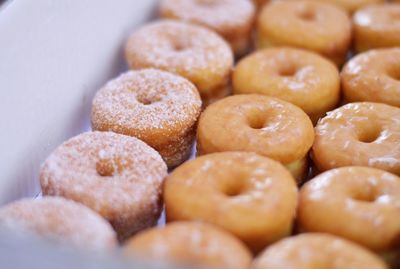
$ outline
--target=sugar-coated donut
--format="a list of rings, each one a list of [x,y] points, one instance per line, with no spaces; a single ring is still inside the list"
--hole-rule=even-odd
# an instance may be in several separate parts
[[[292,48],[270,48],[257,51],[242,59],[235,68],[233,75],[233,92],[237,94],[256,93],[276,97],[296,105],[303,109],[309,116],[315,124],[327,111],[332,110],[339,101],[340,93],[340,81],[337,67],[327,60],[317,54],[305,50]]]
[[[362,101],[369,101],[389,104],[395,106],[400,107],[400,48],[386,48],[371,50],[360,54],[353,58],[346,64],[341,73],[342,88],[343,90],[345,100],[349,102]]]
[[[155,224],[161,212],[161,185],[167,174],[167,167],[157,152],[143,142],[135,138],[110,132],[87,132],[70,139],[58,147],[46,160],[42,166],[40,176],[41,187],[44,195],[62,196],[81,203],[96,211],[110,222],[117,232],[120,239],[124,239],[136,232]]]
[[[250,252],[244,244],[232,235],[214,226],[205,223],[197,222],[174,222],[162,227],[153,228],[140,233],[128,241],[124,248],[124,255],[130,257],[139,257],[161,261],[173,262],[193,268],[236,268],[238,269],[249,268],[252,260],[252,256]]]
[[[268,248],[255,260],[252,269],[368,269],[387,269],[387,266],[376,255],[360,246],[351,242],[338,237],[326,234],[314,233],[304,234],[295,236],[282,240]]]
[[[360,102],[362,103],[351,103],[343,106],[331,112],[317,124],[315,139],[312,149],[312,157],[319,171],[324,171],[339,167],[356,165],[361,166],[367,166],[382,169],[400,175],[400,109],[389,105],[376,103]]]
[[[94,130],[105,131],[111,131],[139,138],[158,151],[169,167],[174,167],[187,159],[190,153],[195,135],[196,123],[201,110],[201,99],[194,85],[187,80],[174,74],[154,69],[145,69],[136,71],[129,71],[110,81],[97,93],[93,101],[92,112],[92,125]]]
[[[279,163],[268,158],[249,152],[224,152],[205,155],[185,163],[173,171],[168,177],[164,185],[164,197],[167,221],[184,220],[200,220],[214,224],[230,232],[242,240],[255,254],[268,245],[291,233],[293,223],[297,205],[297,187],[295,181],[289,172]]]
[[[41,199],[22,199],[4,206],[0,208],[0,226],[14,232],[21,233],[30,233],[37,234],[57,243],[62,243],[71,245],[75,247],[93,250],[100,250],[111,249],[117,246],[117,238],[115,233],[110,224],[93,211],[79,203],[59,197],[45,197]]]
[[[160,69],[178,74],[190,80],[197,88],[206,106],[208,104],[208,100],[221,95],[226,89],[233,64],[233,54],[231,49],[225,40],[211,30],[204,27],[182,22],[170,20],[161,20],[146,25],[133,33],[128,40],[126,46],[125,53],[128,64],[133,69],[149,68],[150,67]]]
[[[291,168],[292,173],[297,180],[301,181],[307,169],[305,158],[313,142],[314,136],[314,132],[312,123],[308,116],[299,108],[282,100],[262,95],[252,94],[248,95],[236,95],[225,98],[209,106],[201,115],[198,126],[197,139],[198,155],[216,152],[229,151],[242,151],[255,152],[261,155],[274,159]]]
[[[382,3],[386,1],[384,0],[315,0],[317,1],[329,3],[334,4],[346,10],[347,12],[351,14],[355,12],[357,10],[365,6],[372,4]]]
[[[351,21],[346,12],[335,6],[330,4],[313,1],[300,0],[298,1],[275,1],[265,5],[259,16],[257,34],[257,46],[261,48],[275,46],[290,46],[307,49],[318,53],[328,58],[338,65],[341,65],[345,60],[351,40]]]
[[[374,5],[370,5],[357,11],[353,17],[354,39],[354,46],[356,51],[360,52],[375,48],[390,47],[400,47],[400,4],[392,3],[393,4],[386,3],[388,4]]]
[[[400,178],[390,173],[378,169],[365,167],[343,167],[324,172],[305,184],[301,189],[298,221],[302,231],[329,233],[349,239],[376,251],[387,251],[400,246]]]
[[[250,44],[253,22],[254,24],[255,12],[255,7],[251,1],[247,0],[162,0],[160,4],[160,12],[162,17],[170,19],[177,19],[197,24],[208,27],[220,34],[230,45],[236,55],[243,55],[248,49]]]

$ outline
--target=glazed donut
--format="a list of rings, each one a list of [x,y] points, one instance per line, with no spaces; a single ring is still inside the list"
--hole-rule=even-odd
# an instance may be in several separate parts
[[[249,152],[224,152],[206,155],[185,163],[173,171],[168,177],[164,184],[164,197],[167,221],[184,220],[201,220],[218,226],[228,231],[242,240],[255,254],[268,245],[291,233],[297,204],[297,187],[291,174],[279,163],[268,158]]]
[[[372,4],[376,4],[385,2],[385,0],[317,0],[317,1],[334,4],[344,9],[350,14],[354,13],[357,10],[365,6]]]
[[[268,248],[254,262],[252,269],[346,269],[387,269],[387,266],[376,255],[360,246],[351,242],[332,235],[313,233],[308,234],[303,234],[295,236],[282,240]]]
[[[201,99],[194,85],[184,78],[164,71],[152,69],[145,69],[136,71],[128,71],[105,85],[95,96],[92,107],[92,125],[94,130],[105,131],[111,131],[139,138],[158,151],[169,167],[174,167],[186,160],[190,154],[195,136],[196,123],[201,111]]]
[[[256,93],[276,97],[296,105],[303,109],[309,116],[314,123],[328,111],[332,110],[339,101],[340,93],[340,82],[338,70],[331,62],[316,54],[304,50],[292,48],[270,48],[257,51],[242,59],[237,65],[233,74],[233,85],[235,94]]]
[[[102,250],[111,249],[117,247],[117,240],[116,235],[110,224],[90,209],[78,203],[58,197],[45,197],[42,199],[22,199],[7,205],[0,208],[0,226],[15,233],[30,233],[37,234],[57,243],[64,243],[80,248],[86,248],[92,250]]]
[[[353,17],[354,39],[354,46],[356,51],[360,52],[375,48],[392,47],[400,46],[400,4],[391,3],[393,4],[386,3],[388,4],[375,5],[371,5],[361,9],[356,12]]]
[[[197,150],[199,155],[216,152],[229,151],[242,151],[255,152],[263,156],[269,157],[280,162],[290,168],[293,175],[300,182],[307,171],[307,154],[313,142],[314,136],[313,126],[311,121],[307,115],[299,108],[282,100],[262,95],[252,94],[250,95],[236,95],[225,98],[209,106],[201,115],[198,126],[197,139]]]
[[[161,211],[161,185],[167,174],[167,167],[157,152],[143,142],[133,137],[107,132],[87,132],[70,139],[57,148],[46,160],[42,166],[40,176],[41,187],[44,195],[57,196],[62,196],[81,203],[96,211],[110,222],[116,231],[121,241],[135,233],[156,223]]]
[[[128,257],[139,257],[161,261],[175,262],[184,265],[196,268],[236,268],[240,269],[245,268],[249,268],[253,257],[244,244],[230,234],[218,228],[208,224],[197,222],[175,222],[162,227],[154,228],[140,233],[128,241],[124,248],[124,254]]]
[[[375,251],[385,251],[400,246],[400,178],[385,171],[366,167],[343,167],[328,171],[317,176],[302,187],[300,194],[300,202],[297,221],[303,231],[328,233],[343,237],[356,242]]]
[[[346,58],[351,39],[351,22],[346,12],[335,6],[330,4],[313,1],[301,0],[297,1],[274,1],[264,7],[260,14],[258,21],[257,38],[257,46],[261,48],[275,46],[289,46],[307,49],[320,54],[328,58],[338,65],[343,64]]]
[[[232,51],[228,44],[217,34],[205,27],[193,25],[183,22],[168,20],[160,20],[144,26],[132,34],[127,42],[125,51],[127,62],[132,69],[138,69],[151,67],[179,74],[194,83],[203,99],[204,105],[208,105],[208,100],[221,95],[226,89],[233,64],[233,56]]]
[[[364,103],[351,103],[341,107],[331,112],[317,124],[315,139],[312,149],[312,157],[317,168],[320,172],[339,167],[348,166],[367,166],[377,168],[400,175],[400,109],[385,104],[362,102]]]
[[[235,55],[243,55],[249,48],[251,38],[252,28],[255,16],[255,8],[252,2],[248,0],[162,0],[160,6],[160,13],[162,17],[170,19],[177,19],[205,26],[219,33],[230,45]]]
[[[349,102],[362,101],[369,101],[389,104],[400,108],[400,48],[389,48],[387,49],[378,49],[369,51],[361,54],[353,58],[346,64],[341,73],[342,88],[343,90],[345,100]]]

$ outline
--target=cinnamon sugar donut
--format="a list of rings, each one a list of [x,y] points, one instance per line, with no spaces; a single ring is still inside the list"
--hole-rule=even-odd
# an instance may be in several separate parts
[[[240,269],[247,268],[251,265],[252,257],[250,251],[237,239],[230,234],[218,228],[208,224],[197,222],[175,222],[166,225],[165,227],[158,227],[140,233],[127,242],[124,248],[124,254],[129,257],[139,257],[161,261],[175,262],[193,268],[235,268]]]
[[[360,52],[375,48],[392,47],[400,46],[400,4],[392,3],[393,4],[385,3],[387,4],[375,5],[370,5],[357,11],[353,17],[354,39],[354,46],[356,51]]]
[[[345,100],[349,102],[360,101],[369,101],[389,104],[395,106],[400,107],[400,48],[388,48],[386,49],[377,49],[368,51],[364,53],[360,54],[353,58],[346,64],[341,73],[342,86]]]
[[[338,65],[341,65],[345,61],[351,39],[351,22],[346,12],[335,6],[330,4],[313,1],[301,0],[297,1],[276,1],[264,6],[261,12],[258,20],[257,41],[259,48],[275,46],[289,46],[307,49],[323,55]]]
[[[290,168],[294,177],[300,182],[307,170],[306,159],[308,151],[313,143],[314,135],[313,126],[311,121],[307,115],[299,108],[282,100],[262,95],[252,94],[250,95],[236,95],[225,98],[209,106],[201,115],[198,126],[197,139],[197,144],[198,154],[206,154],[215,152],[230,151],[241,151],[254,152],[278,161]]]
[[[40,176],[41,187],[44,195],[61,196],[81,203],[96,211],[110,222],[117,232],[120,239],[124,239],[140,230],[155,224],[161,212],[161,185],[167,174],[167,167],[157,152],[143,142],[133,137],[107,132],[87,132],[70,139],[58,147],[46,160],[42,166]]]
[[[265,252],[258,257],[253,264],[252,269],[368,269],[387,269],[387,266],[376,255],[360,246],[349,241],[331,235],[315,233],[299,235],[282,240],[268,248]]]
[[[105,131],[111,131],[139,138],[158,151],[169,167],[174,167],[187,159],[190,153],[195,135],[196,122],[201,110],[201,99],[194,85],[185,79],[173,74],[159,70],[150,69],[135,71],[130,71],[121,75],[108,83],[97,93],[93,101],[92,112],[92,125],[94,130]]]
[[[334,4],[344,9],[349,13],[351,14],[355,12],[357,10],[365,6],[372,4],[376,4],[385,2],[385,0],[317,0],[317,1]]]
[[[290,48],[271,48],[257,51],[242,59],[237,65],[233,74],[233,85],[235,94],[256,93],[276,97],[296,105],[303,109],[309,116],[314,123],[328,111],[332,110],[339,101],[340,89],[340,82],[338,70],[332,63],[317,54],[300,49]]]
[[[179,74],[194,83],[203,99],[205,105],[208,104],[208,100],[220,95],[226,89],[233,64],[233,56],[231,48],[220,36],[204,27],[182,22],[170,20],[160,20],[144,26],[132,34],[127,42],[125,51],[127,62],[132,69],[138,69],[152,67]]]
[[[242,240],[255,254],[266,246],[290,234],[295,214],[297,203],[297,188],[292,176],[281,164],[268,158],[249,152],[225,152],[206,155],[185,163],[173,171],[168,177],[164,185],[164,197],[167,221],[182,220],[202,220],[216,225],[230,232]]]
[[[160,6],[160,12],[162,17],[172,19],[177,19],[205,26],[214,30],[227,40],[236,55],[242,55],[248,50],[250,43],[252,30],[255,14],[255,8],[252,2],[248,0],[162,0]]]
[[[312,232],[321,232],[334,234],[349,239],[376,251],[387,251],[400,246],[400,178],[394,175],[381,170],[365,167],[344,167],[331,170],[321,174],[305,184],[301,190],[298,218],[298,222],[302,230]]]
[[[64,199],[60,197],[45,197],[42,199],[22,199],[7,205],[0,208],[0,227],[8,229],[20,233],[32,233],[37,234],[58,243],[66,243],[76,247],[94,250],[107,249],[111,249],[117,246],[116,235],[109,223],[87,207],[69,200]]]
[[[341,107],[331,112],[317,124],[315,129],[316,133],[314,144],[312,148],[312,157],[319,171],[323,171],[339,167],[356,165],[374,167],[400,175],[400,109],[384,104],[363,102],[361,103],[351,103]]]

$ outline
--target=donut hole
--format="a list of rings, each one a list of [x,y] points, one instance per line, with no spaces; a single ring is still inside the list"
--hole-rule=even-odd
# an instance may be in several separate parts
[[[136,98],[138,102],[146,106],[146,105],[150,105],[155,103],[161,100],[160,99],[160,98],[153,97],[142,95],[138,95]]]
[[[226,189],[224,193],[225,193],[226,196],[231,197],[235,197],[240,195],[243,194],[243,189],[241,187],[237,186],[233,186],[231,187]]]
[[[291,77],[295,76],[297,72],[297,68],[291,65],[284,65],[286,66],[281,66],[278,70],[278,75],[284,77]]]
[[[109,159],[100,159],[96,164],[96,170],[99,175],[105,177],[109,177],[114,175],[115,169],[115,165],[113,161]]]
[[[249,126],[254,129],[261,129],[265,127],[266,123],[266,122],[265,118],[261,117],[252,117],[248,119]]]
[[[371,203],[375,201],[376,200],[376,196],[374,194],[370,193],[356,193],[352,198],[352,199],[360,202],[364,202]]]
[[[393,71],[388,73],[389,77],[395,80],[400,81],[400,70],[395,70]]]
[[[314,10],[308,9],[304,9],[306,10],[301,10],[298,14],[298,16],[301,20],[310,22],[316,20],[316,12],[315,14]]]
[[[211,0],[196,0],[196,4],[201,7],[208,8],[213,7],[219,4],[219,1]]]
[[[380,128],[373,128],[369,130],[364,130],[359,136],[359,141],[365,143],[372,143],[377,140],[380,136],[382,131]]]
[[[229,177],[229,179],[222,187],[222,193],[228,197],[233,198],[241,195],[245,193],[246,191],[245,184],[245,180],[246,176],[240,172],[235,174],[231,177]]]
[[[180,52],[186,50],[187,46],[182,43],[176,42],[178,43],[174,43],[173,46],[172,50],[173,49],[176,52]]]

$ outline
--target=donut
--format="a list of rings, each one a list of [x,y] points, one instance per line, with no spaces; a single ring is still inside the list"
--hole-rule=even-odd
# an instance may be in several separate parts
[[[72,138],[62,144],[46,159],[41,168],[40,177],[40,182],[43,194],[50,196],[61,196],[82,203],[97,212],[109,221],[116,231],[120,240],[124,239],[135,233],[156,223],[161,211],[161,185],[167,174],[167,167],[158,153],[143,142],[136,138],[110,132],[87,132]]]
[[[234,94],[241,94],[256,93],[276,97],[296,105],[303,109],[308,115],[314,123],[327,112],[335,108],[340,96],[340,79],[337,67],[327,60],[317,54],[300,49],[292,48],[270,48],[257,51],[242,59],[237,65],[233,74],[233,89]]]
[[[319,0],[317,1],[334,4],[342,8],[348,12],[350,14],[354,13],[357,10],[365,6],[372,4],[382,3],[386,1],[384,0]]]
[[[93,211],[82,205],[72,201],[59,197],[45,197],[41,199],[34,199],[26,198],[11,203],[0,208],[0,226],[14,233],[35,234],[57,243],[70,245],[81,249],[98,250],[110,250],[117,247],[117,238],[115,233],[110,224]]]
[[[300,182],[307,171],[307,154],[313,143],[314,136],[314,132],[312,123],[308,116],[299,108],[291,104],[276,98],[255,94],[244,94],[227,97],[211,105],[204,111],[200,117],[197,132],[197,147],[198,155],[206,154],[215,152],[232,151],[240,151],[255,152],[263,156],[271,158],[280,162],[290,169],[294,177]]]
[[[140,233],[128,241],[124,248],[123,252],[125,256],[134,258],[139,257],[150,259],[154,259],[159,261],[179,263],[186,266],[181,268],[235,268],[240,269],[245,268],[249,268],[252,260],[252,256],[250,252],[244,244],[230,234],[218,228],[208,224],[199,222],[174,222],[162,227],[153,228]]]
[[[392,3],[393,4],[386,3],[388,4],[374,5],[369,5],[357,11],[353,17],[354,39],[354,45],[356,52],[361,52],[375,48],[392,47],[400,46],[400,4]]]
[[[400,107],[400,48],[384,48],[382,49],[375,49],[360,54],[353,58],[346,64],[341,73],[342,86],[344,97],[347,102],[364,101],[378,102]]]
[[[346,12],[335,6],[330,4],[313,1],[301,0],[297,1],[274,1],[264,6],[259,16],[257,25],[257,47],[261,48],[275,46],[289,46],[307,49],[323,55],[338,65],[343,64],[346,58],[351,39],[351,21]]]
[[[350,269],[387,269],[387,266],[376,255],[360,246],[351,242],[332,235],[316,233],[303,234],[287,238],[278,242],[267,249],[257,258],[253,264],[252,269],[342,269],[346,268]]]
[[[346,166],[366,166],[381,169],[395,174],[400,175],[400,109],[395,107],[384,104],[364,102],[347,104],[331,112],[316,125],[315,132],[315,139],[312,149],[312,157],[318,170],[322,172],[331,169]]]
[[[210,30],[202,26],[192,25],[188,23],[170,20],[161,20],[146,25],[133,33],[128,39],[125,50],[126,59],[131,69],[154,68],[160,69],[181,75],[191,81],[197,88],[203,100],[205,107],[210,100],[226,92],[233,63],[233,54],[231,48],[222,37]]]
[[[308,232],[322,232],[336,235],[358,243],[375,251],[387,251],[400,246],[400,178],[390,173],[374,168],[354,166],[338,168],[322,173],[305,184],[300,191],[300,199],[297,220],[301,230]]]
[[[95,95],[92,107],[92,126],[94,130],[103,131],[111,131],[139,138],[158,151],[168,166],[173,167],[178,165],[190,156],[195,134],[196,125],[201,109],[201,99],[194,85],[182,77],[164,71],[153,69],[145,69],[136,71],[129,71],[110,81],[100,90]]]
[[[263,6],[271,0],[252,0],[255,5],[257,9],[258,10],[262,9]]]
[[[209,28],[220,34],[230,45],[235,55],[243,55],[249,48],[251,38],[252,28],[255,17],[255,6],[251,1],[247,0],[162,0],[160,4],[160,11],[161,17],[168,19],[176,19],[204,26]]]
[[[179,220],[199,220],[216,225],[228,231],[243,241],[255,254],[268,245],[291,233],[297,204],[297,187],[295,181],[289,172],[278,162],[251,152],[223,152],[209,154],[187,162],[175,169],[167,178],[164,184],[164,197],[167,222]]]

